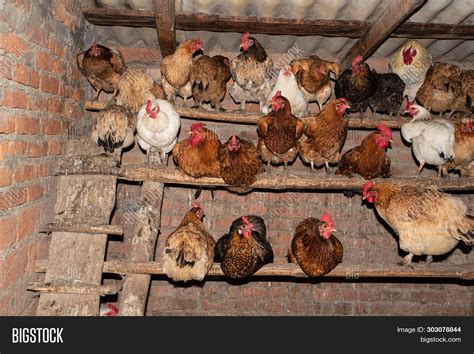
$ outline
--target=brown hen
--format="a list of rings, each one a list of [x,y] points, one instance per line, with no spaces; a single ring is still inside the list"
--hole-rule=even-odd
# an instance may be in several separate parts
[[[474,177],[474,128],[472,120],[465,120],[467,121],[460,122],[455,125],[455,134],[454,157],[454,162],[450,161],[441,166],[443,169],[444,174],[446,174],[448,170],[458,170],[462,176]]]

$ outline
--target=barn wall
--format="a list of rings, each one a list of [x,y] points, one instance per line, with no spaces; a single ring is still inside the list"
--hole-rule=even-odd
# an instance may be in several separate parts
[[[2,2],[0,12],[0,103],[3,107],[0,119],[0,270],[0,315],[21,315],[34,314],[36,301],[34,294],[25,290],[28,283],[37,280],[38,276],[33,272],[36,258],[47,258],[48,236],[38,233],[40,225],[52,221],[52,214],[55,198],[56,179],[52,176],[58,157],[64,153],[66,140],[80,137],[84,129],[84,123],[91,117],[84,111],[85,83],[76,67],[75,55],[82,47],[86,23],[82,16],[78,16],[80,9],[76,1],[30,1],[19,0]]]

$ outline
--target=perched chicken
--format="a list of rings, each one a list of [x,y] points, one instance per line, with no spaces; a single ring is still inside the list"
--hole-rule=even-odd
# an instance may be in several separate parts
[[[186,102],[186,99],[192,96],[192,85],[190,81],[190,76],[193,64],[193,54],[203,47],[202,41],[199,39],[197,40],[187,40],[180,44],[173,54],[166,56],[162,59],[160,68],[162,76],[162,84],[167,98],[170,102],[175,103],[175,99],[177,95],[181,96]]]
[[[272,79],[273,62],[259,42],[247,32],[242,36],[240,48],[242,53],[231,61],[230,67],[234,83],[230,89],[230,94],[235,102],[240,102],[241,110],[244,111],[246,102],[253,102],[260,103],[260,110],[262,110],[271,91],[273,86]]]
[[[262,170],[262,165],[257,150],[252,142],[239,138],[234,134],[227,142],[221,145],[219,150],[220,172],[221,176],[226,183],[235,187],[229,189],[238,193],[246,193],[251,190],[250,185],[254,183],[258,174]]]
[[[78,67],[81,73],[86,76],[89,83],[93,86],[96,91],[96,99],[98,98],[100,93],[102,90],[108,93],[116,92],[121,75],[126,71],[126,65],[120,51],[117,51],[98,44],[94,41],[89,49],[76,55],[76,59]]]
[[[283,163],[285,166],[294,161],[298,153],[298,144],[304,130],[304,125],[302,121],[291,114],[291,106],[288,100],[278,90],[270,101],[272,111],[265,116],[259,119],[257,128],[259,139],[257,148],[262,159],[268,163],[279,164]]]
[[[196,107],[203,104],[203,102],[209,102],[217,110],[222,110],[221,106],[221,102],[224,98],[226,93],[226,84],[231,77],[228,58],[219,55],[211,57],[207,56],[200,57],[195,63],[192,68],[190,76],[190,81],[192,85],[192,92]]]
[[[442,176],[442,165],[449,161],[454,159],[454,151],[455,135],[453,123],[444,119],[430,120],[432,121],[421,120],[417,120],[404,124],[401,129],[401,134],[404,140],[412,144],[412,151],[420,165],[418,171],[420,174],[426,162],[427,163],[438,167],[438,177]],[[408,113],[411,114],[413,108],[419,111],[425,110],[422,106],[408,104]]]
[[[432,256],[446,254],[455,248],[459,241],[463,241],[468,245],[474,244],[474,217],[467,215],[467,206],[459,199],[438,191],[435,187],[420,187],[404,186],[389,182],[384,182],[375,184],[370,180],[363,187],[363,198],[370,203],[374,203],[378,214],[383,218],[398,235],[400,248],[409,253],[398,265],[410,264],[414,255],[427,255],[427,263],[432,262]]]
[[[146,104],[139,110],[137,121],[137,141],[142,149],[148,153],[155,150],[160,152],[161,163],[165,161],[167,153],[171,152],[177,141],[177,137],[180,127],[180,117],[176,112],[171,104],[164,100],[157,99],[155,100],[148,100]]]
[[[337,98],[346,98],[351,106],[351,111],[353,112],[360,111],[361,117],[368,107],[369,103],[369,98],[375,94],[377,89],[377,81],[376,76],[370,69],[368,65],[363,61],[363,56],[359,55],[353,59],[351,68],[344,71],[336,82],[335,89],[335,94]]]
[[[266,228],[263,219],[257,216],[243,216],[233,222],[230,228],[229,233],[221,237],[216,244],[215,249],[215,261],[221,263],[221,268],[224,274],[231,278],[246,278],[252,275],[265,264],[273,262],[273,252],[272,247],[266,236]]]
[[[415,40],[409,40],[390,56],[389,65],[391,72],[396,74],[405,82],[405,89],[403,95],[403,97],[407,96],[410,101],[414,101],[417,94],[418,90],[422,85],[425,80],[426,74],[433,62],[431,55],[427,49],[419,42]]]
[[[341,71],[339,64],[320,59],[317,55],[307,57],[293,60],[290,64],[299,84],[308,101],[311,102],[316,101],[321,112],[323,106],[332,94],[332,89],[330,77],[331,71],[334,75],[335,79],[339,78]]]
[[[444,174],[447,174],[448,170],[458,170],[462,176],[474,177],[474,128],[472,120],[465,120],[467,121],[460,122],[455,125],[455,132],[454,155],[454,162],[451,161],[446,163],[442,166]]]
[[[134,135],[136,128],[136,116],[123,106],[114,105],[109,106],[98,113],[96,125],[94,127],[92,133],[92,139],[97,142],[98,145],[103,147],[106,152],[113,153],[115,149],[123,149],[133,144],[134,140]]]
[[[215,241],[202,224],[202,220],[204,216],[204,212],[199,203],[195,203],[192,209],[187,212],[177,229],[168,236],[163,253],[163,272],[170,278],[175,281],[203,280],[205,276],[213,264]]]
[[[377,81],[377,89],[369,99],[369,104],[373,112],[397,113],[400,113],[400,108],[403,102],[404,96],[405,85],[402,79],[396,74],[392,73],[380,74],[375,72],[375,77]]]
[[[173,158],[175,162],[183,172],[195,178],[204,177],[220,177],[220,164],[218,156],[219,150],[221,143],[216,133],[206,128],[204,124],[196,123],[191,125],[189,133],[189,138],[177,143],[173,149]]]
[[[128,68],[122,76],[118,84],[118,92],[116,98],[116,103],[127,108],[131,111],[136,114],[140,109],[148,100],[159,99],[164,99],[164,92],[162,88],[158,83],[154,81],[152,77],[142,69],[138,68]]]
[[[297,226],[296,231],[291,244],[290,259],[293,263],[297,262],[305,274],[311,277],[316,277],[324,275],[328,273],[342,262],[343,254],[343,247],[341,243],[332,233],[337,231],[329,214],[324,214],[320,220],[313,218],[308,218],[304,220]]]
[[[345,110],[351,107],[343,97],[329,102],[320,113],[305,124],[305,136],[307,137],[302,139],[299,145],[299,154],[301,159],[305,162],[311,164],[311,171],[315,166],[320,167],[325,164],[327,172],[329,169],[329,164],[335,164],[339,162],[341,150],[345,142],[347,136],[348,122],[344,118]]]
[[[416,98],[419,103],[423,106],[434,112],[442,113],[446,111],[451,111],[451,113],[458,111],[467,113],[471,112],[474,84],[474,74],[469,72],[463,73],[458,66],[444,63],[435,63],[428,71],[424,82],[418,91]]]
[[[336,174],[346,175],[350,177],[354,174],[358,174],[366,179],[372,179],[381,176],[385,178],[390,177],[390,168],[391,162],[385,150],[392,141],[392,132],[384,123],[377,126],[380,131],[371,133],[364,139],[360,145],[344,153],[340,160]]]
[[[280,91],[283,96],[287,98],[291,105],[291,111],[293,115],[299,118],[307,115],[309,111],[309,107],[308,102],[305,95],[299,87],[295,77],[291,70],[291,67],[287,67],[280,70],[278,78],[274,87],[268,98],[269,102],[276,93],[276,92]],[[268,105],[265,105],[262,110],[262,113],[268,114],[270,110]]]

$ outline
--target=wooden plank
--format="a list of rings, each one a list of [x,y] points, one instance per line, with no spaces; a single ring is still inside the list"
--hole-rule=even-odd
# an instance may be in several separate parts
[[[305,36],[316,35],[331,37],[338,37],[359,38],[370,28],[371,23],[364,21],[331,20],[291,19],[260,17],[226,16],[197,13],[177,13],[175,17],[175,29],[189,31],[234,32],[242,33],[246,31],[256,34],[283,35]],[[82,12],[85,18],[92,24],[104,26],[119,26],[156,28],[155,14],[151,11],[124,9],[90,8],[83,8]],[[474,26],[468,25],[404,22],[389,36],[393,37],[422,39],[426,38],[449,39],[474,39]]]
[[[167,184],[209,187],[224,187],[229,186],[220,178],[213,178],[209,177],[195,178],[187,175],[176,169],[165,167],[150,167],[143,165],[130,165],[112,169],[82,170],[74,169],[73,165],[68,169],[57,171],[57,174],[78,175],[110,175],[115,176],[120,179],[132,181],[154,181]],[[362,177],[355,177],[351,178],[343,176],[324,175],[317,178],[309,174],[298,176],[291,176],[281,175],[269,176],[264,173],[257,177],[257,181],[251,186],[255,189],[280,190],[294,189],[299,190],[337,190],[341,191],[352,190],[362,190],[363,186],[366,182]],[[411,176],[403,177],[394,177],[390,177],[390,181],[403,184],[409,184],[415,186],[423,186],[436,185],[440,190],[451,191],[474,191],[474,178],[465,177],[455,178],[434,178],[427,177],[419,178],[415,178]],[[375,179],[374,182],[387,181],[384,179]]]
[[[375,51],[395,30],[402,23],[417,9],[422,5],[423,5],[426,0],[392,0],[386,8],[372,25],[350,49],[347,53],[343,61],[341,66],[343,70],[349,67],[352,60],[358,55],[362,55],[364,59],[366,59],[375,52]]]
[[[42,227],[40,231],[47,232],[59,232],[61,231],[66,232],[70,232],[92,234],[96,234],[119,235],[123,235],[123,228],[118,225],[104,225],[92,226],[81,224],[47,224]]]
[[[348,280],[356,280],[362,278],[428,278],[474,280],[474,264],[450,264],[444,262],[440,263],[433,263],[428,266],[413,264],[413,268],[388,265],[380,266],[342,263],[322,278],[344,278]],[[108,273],[125,275],[138,274],[165,275],[162,264],[158,262],[132,262],[115,260],[111,260],[104,263],[103,273]],[[298,265],[289,263],[274,263],[272,264],[267,264],[254,274],[254,277],[297,277],[302,278],[307,277]],[[213,265],[207,276],[219,278],[225,277],[218,263]],[[45,271],[45,262],[37,262],[35,271],[40,273]]]
[[[74,294],[91,295],[97,295],[101,296],[108,295],[113,295],[117,294],[120,290],[120,286],[105,285],[101,286],[93,285],[78,284],[64,285],[54,285],[50,283],[41,282],[37,282],[27,287],[27,290],[35,292],[46,293]]]
[[[160,50],[163,57],[174,53],[176,46],[175,23],[175,0],[153,0],[154,14],[157,33]]]

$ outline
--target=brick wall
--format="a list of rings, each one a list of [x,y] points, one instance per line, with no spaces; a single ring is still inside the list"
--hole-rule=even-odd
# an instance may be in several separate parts
[[[48,236],[39,232],[39,226],[51,220],[55,197],[56,180],[52,175],[57,159],[64,151],[68,133],[80,121],[84,122],[91,118],[83,110],[84,89],[86,85],[75,65],[75,53],[82,49],[86,21],[78,15],[79,7],[77,1],[32,1],[16,0],[2,3],[0,15],[0,103],[2,112],[0,119],[0,270],[0,315],[19,315],[34,314],[36,301],[33,293],[25,291],[27,283],[38,280],[38,276],[33,272],[36,258],[46,258],[48,249]]]

